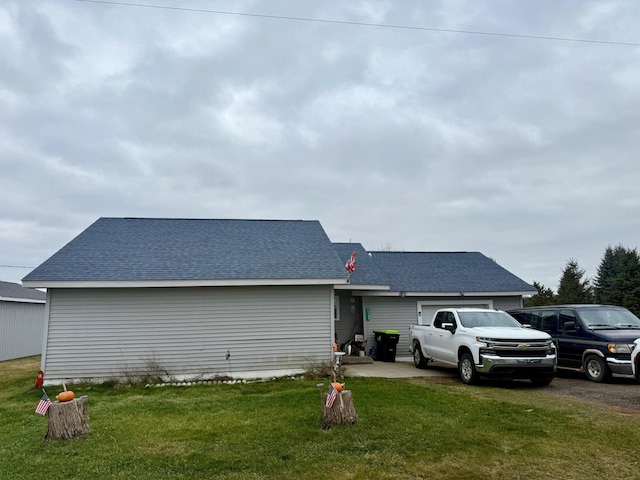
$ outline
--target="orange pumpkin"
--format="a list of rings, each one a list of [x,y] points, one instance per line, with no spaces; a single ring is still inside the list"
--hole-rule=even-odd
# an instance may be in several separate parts
[[[57,395],[57,400],[60,402],[64,402],[69,401],[74,399],[74,392],[72,391],[66,391],[66,390]]]
[[[333,382],[332,385],[337,392],[342,392],[344,388],[344,384],[339,383],[337,382]]]

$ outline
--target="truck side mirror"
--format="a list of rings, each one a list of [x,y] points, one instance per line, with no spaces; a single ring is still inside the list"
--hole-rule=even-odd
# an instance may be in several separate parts
[[[444,322],[441,325],[443,329],[444,329],[451,332],[451,333],[455,333],[455,329],[456,330],[454,323]]]
[[[575,322],[571,321],[569,321],[564,323],[564,330],[574,330],[576,329]]]

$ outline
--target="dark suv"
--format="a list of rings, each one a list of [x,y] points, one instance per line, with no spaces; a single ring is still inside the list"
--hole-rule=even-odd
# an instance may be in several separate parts
[[[640,336],[640,320],[633,313],[622,307],[603,305],[558,305],[556,306],[542,306],[508,310],[508,313],[522,324],[549,333],[556,343],[559,368],[569,368],[583,370],[588,379],[597,382],[607,381],[613,373],[632,375],[631,354],[635,346],[633,341]]]

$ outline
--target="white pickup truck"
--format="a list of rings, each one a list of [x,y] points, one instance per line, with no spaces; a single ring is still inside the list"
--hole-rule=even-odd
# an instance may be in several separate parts
[[[410,326],[410,348],[417,368],[425,368],[430,361],[457,367],[463,384],[475,384],[481,376],[487,376],[514,379],[527,378],[535,385],[548,385],[554,378],[557,363],[555,346],[550,336],[544,332],[524,327],[505,312],[496,310],[473,308],[449,308],[438,310],[429,324],[415,325]]]

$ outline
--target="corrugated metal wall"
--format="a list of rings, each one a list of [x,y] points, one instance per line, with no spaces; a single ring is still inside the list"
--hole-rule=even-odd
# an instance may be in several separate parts
[[[41,354],[45,320],[45,303],[29,303],[0,301],[0,361]]]
[[[46,379],[116,377],[128,374],[155,374],[163,370],[174,376],[210,375],[215,374],[247,377],[249,373],[304,369],[310,362],[330,360],[333,290],[331,286],[303,287],[144,288],[133,289],[50,289],[50,318],[44,367]]]

